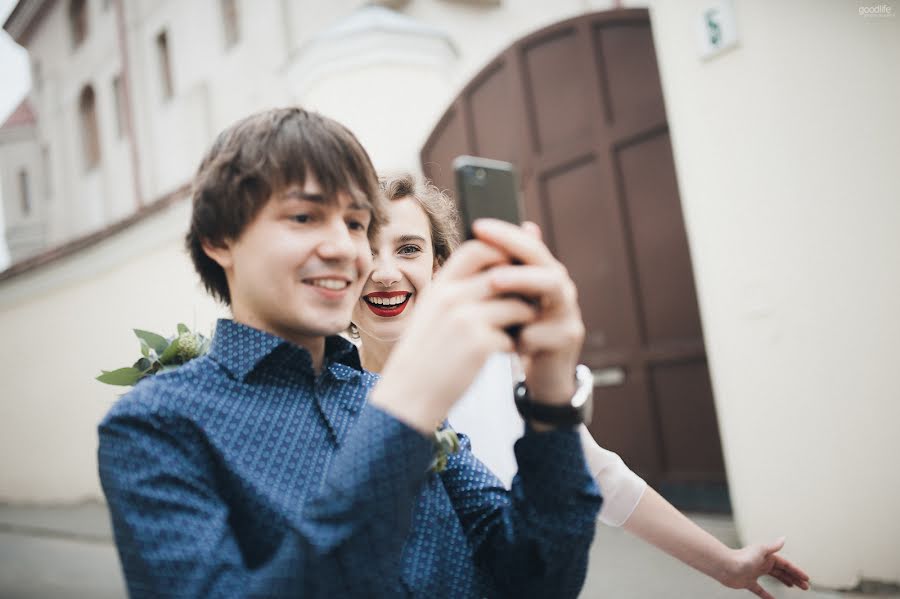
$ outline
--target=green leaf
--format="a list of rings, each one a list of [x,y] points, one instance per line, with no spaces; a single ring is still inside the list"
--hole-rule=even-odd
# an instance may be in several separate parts
[[[153,362],[148,358],[141,358],[133,364],[132,368],[133,368],[143,373],[145,373],[152,368]]]
[[[141,353],[145,358],[149,358],[150,352],[150,347],[144,338],[139,338],[140,343],[141,347]]]
[[[177,336],[176,339],[171,342],[159,356],[158,360],[161,364],[166,365],[171,364],[177,357],[179,345],[177,342]]]
[[[182,323],[177,324],[177,330],[179,335],[185,333],[189,333],[190,331],[187,326]]]
[[[163,337],[155,333],[143,330],[135,329],[134,330],[135,335],[144,342],[146,342],[149,347],[154,349],[158,354],[162,354],[169,345],[168,341]]]
[[[143,376],[143,372],[135,368],[129,367],[116,369],[112,371],[103,371],[101,375],[95,378],[100,382],[112,385],[127,386],[132,386]]]

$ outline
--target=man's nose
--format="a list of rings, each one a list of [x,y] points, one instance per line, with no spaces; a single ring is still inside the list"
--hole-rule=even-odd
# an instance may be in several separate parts
[[[318,247],[318,253],[323,259],[330,260],[355,260],[358,249],[351,235],[351,231],[345,222],[341,219],[340,221],[332,223]]]

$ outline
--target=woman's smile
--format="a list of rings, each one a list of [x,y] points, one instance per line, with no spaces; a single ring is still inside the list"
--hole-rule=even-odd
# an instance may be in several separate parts
[[[364,295],[363,299],[367,307],[376,315],[382,317],[393,317],[397,316],[403,312],[407,305],[412,293],[407,291],[393,291],[391,292],[374,292]]]

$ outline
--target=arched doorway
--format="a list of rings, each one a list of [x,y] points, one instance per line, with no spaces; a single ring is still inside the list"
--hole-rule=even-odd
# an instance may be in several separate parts
[[[423,147],[421,156],[424,173],[442,188],[453,189],[451,162],[456,155],[470,154],[511,161],[519,168],[528,218],[539,223],[553,252],[566,264],[578,286],[587,332],[582,359],[596,372],[595,417],[590,430],[602,445],[618,452],[629,465],[682,508],[729,510],[724,468],[688,246],[682,215],[663,99],[647,10],[629,9],[590,14],[550,26],[519,41],[495,58],[467,85],[445,113]]]

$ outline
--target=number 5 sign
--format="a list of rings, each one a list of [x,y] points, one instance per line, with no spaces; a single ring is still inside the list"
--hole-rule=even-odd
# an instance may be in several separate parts
[[[733,0],[718,0],[714,2],[708,2],[702,11],[698,20],[698,28],[700,48],[701,58],[710,58],[719,54],[726,49],[737,45],[737,31]]]

